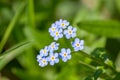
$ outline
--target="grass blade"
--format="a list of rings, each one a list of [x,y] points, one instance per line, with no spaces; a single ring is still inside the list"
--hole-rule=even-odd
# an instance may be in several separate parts
[[[0,58],[1,58],[0,61],[0,70],[9,62],[17,56],[21,54],[21,52],[22,52],[32,46],[32,41],[24,41],[26,42],[22,42],[16,45],[5,52],[3,54]]]
[[[26,4],[21,4],[19,10],[18,8],[18,12],[17,10],[16,13],[12,20],[8,26],[7,30],[6,30],[4,35],[1,41],[0,46],[0,53],[1,53],[4,46],[12,30],[19,19],[22,12],[23,12],[25,5]]]

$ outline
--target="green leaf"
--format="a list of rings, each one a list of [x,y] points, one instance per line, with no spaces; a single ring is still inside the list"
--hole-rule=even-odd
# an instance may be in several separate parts
[[[83,29],[89,32],[93,33],[97,35],[104,36],[112,38],[119,38],[120,36],[120,23],[116,21],[104,20],[95,20],[91,21],[84,21],[80,22],[77,24],[80,29]]]
[[[4,55],[1,56],[0,63],[0,70],[9,62],[17,56],[19,55],[25,50],[32,46],[32,41],[24,41],[26,42],[22,42],[14,46],[2,54]]]
[[[1,53],[4,46],[11,32],[15,26],[15,25],[19,19],[24,9],[25,5],[24,3],[22,4],[21,4],[19,9],[17,10],[15,15],[8,26],[7,30],[6,30],[4,35],[1,41],[0,46],[0,53]]]

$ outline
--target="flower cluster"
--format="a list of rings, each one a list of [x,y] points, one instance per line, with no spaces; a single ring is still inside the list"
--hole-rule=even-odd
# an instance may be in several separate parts
[[[49,32],[50,34],[54,39],[55,40],[57,41],[58,39],[63,37],[64,36],[68,39],[76,37],[76,28],[74,28],[71,26],[70,26],[68,21],[66,20],[65,20],[59,19],[61,20],[54,22],[56,23],[53,23],[49,29]]]
[[[54,22],[56,23],[53,23],[49,29],[49,30],[50,35],[54,38],[55,41],[59,40],[61,38],[65,37],[67,39],[74,38],[76,39],[73,39],[75,40],[71,42],[72,48],[73,46],[74,51],[78,51],[83,49],[84,47],[84,40],[80,40],[79,38],[75,38],[76,37],[76,33],[77,29],[71,26],[67,20],[65,20],[59,19],[61,20]],[[71,59],[71,49],[69,48],[63,48],[62,47],[61,52],[57,53],[59,52],[54,52],[57,51],[59,49],[59,45],[61,44],[54,42],[53,41],[50,45],[46,46],[42,49],[40,51],[38,55],[37,56],[37,60],[39,64],[39,66],[43,67],[49,64],[47,63],[50,63],[50,65],[54,65],[54,64],[59,62],[60,58],[63,62],[65,62],[70,59]]]
[[[45,46],[45,48],[40,50],[40,52],[37,56],[37,61],[39,62],[39,66],[43,67],[47,65],[49,63],[51,64],[49,65],[54,65],[54,64],[59,62],[59,58],[60,58],[65,62],[69,59],[71,58],[71,51],[68,47],[68,49],[62,48],[60,53],[55,53],[54,51],[58,50],[59,46],[59,43],[53,42],[48,46]]]

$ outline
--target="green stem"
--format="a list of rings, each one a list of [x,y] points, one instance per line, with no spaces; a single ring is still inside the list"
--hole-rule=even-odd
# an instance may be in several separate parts
[[[17,10],[19,11],[16,11],[16,13],[12,20],[8,26],[8,27],[4,34],[0,44],[0,53],[1,53],[4,46],[7,41],[7,38],[8,40],[10,33],[11,35],[11,32],[13,29],[15,25],[19,19],[24,9],[25,5],[23,2],[20,6],[21,7]]]
[[[95,71],[97,69],[95,67],[85,63],[86,62],[80,61],[78,62],[83,65],[84,65],[89,68]]]

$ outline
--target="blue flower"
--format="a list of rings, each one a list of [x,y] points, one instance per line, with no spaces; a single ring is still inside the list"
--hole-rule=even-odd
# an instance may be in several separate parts
[[[55,22],[58,26],[60,29],[65,29],[69,24],[70,23],[66,20],[64,20],[60,19],[60,20]]]
[[[49,29],[49,32],[52,37],[53,37],[53,35],[56,29],[58,29],[58,27],[54,22]]]
[[[63,61],[65,62],[69,59],[71,59],[71,51],[68,47],[68,49],[62,48],[61,51],[60,55]]]
[[[49,50],[48,46],[45,46],[45,48],[40,50],[40,55],[43,56],[47,56],[48,54],[48,50],[49,52],[48,48]]]
[[[52,33],[52,35],[54,38],[54,40],[58,40],[58,39],[63,37],[62,29],[56,29],[55,32]]]
[[[39,61],[39,66],[44,67],[48,64],[48,58],[42,57],[44,58],[39,59],[39,60],[38,63]]]
[[[77,38],[76,37],[73,43],[72,41],[72,46],[76,52],[77,51],[82,50],[84,47],[84,40],[81,40]]]
[[[50,63],[50,65],[54,65],[54,64],[59,62],[58,53],[50,53],[50,55],[48,59]]]
[[[49,51],[52,52],[55,50],[58,50],[59,43],[53,42],[52,42],[49,47]]]
[[[68,29],[63,31],[65,32],[64,33],[67,39],[70,39],[72,37],[73,39],[76,35],[76,28],[71,27],[73,26],[68,26]]]

